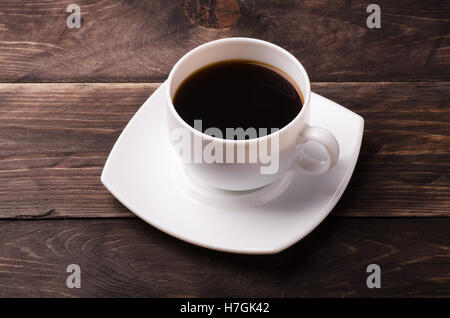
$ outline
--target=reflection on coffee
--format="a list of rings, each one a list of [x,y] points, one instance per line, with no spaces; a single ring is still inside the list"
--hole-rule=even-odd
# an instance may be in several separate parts
[[[240,127],[244,129],[253,128],[258,132],[267,128],[268,133],[274,128],[281,129],[288,124],[299,114],[303,103],[301,93],[297,86],[289,76],[275,68],[268,65],[252,61],[242,60],[228,60],[203,67],[192,74],[181,83],[174,96],[173,101],[176,110],[183,120],[194,128],[194,120],[201,120],[203,129],[215,127],[220,129],[226,139],[226,128],[236,129]]]

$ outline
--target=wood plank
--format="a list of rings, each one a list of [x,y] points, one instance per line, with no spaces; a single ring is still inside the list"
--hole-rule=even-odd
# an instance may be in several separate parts
[[[173,1],[152,0],[142,1],[102,1],[80,0],[76,2],[81,8],[81,29],[69,29],[66,25],[68,1],[2,1],[0,2],[0,82],[161,82],[166,78],[170,69],[179,58],[190,49],[208,41],[220,38],[238,36],[255,37],[273,42],[289,50],[303,62],[313,81],[389,81],[450,80],[450,1],[429,1],[425,3],[409,0],[393,1],[383,0],[377,1],[381,8],[381,29],[369,29],[366,25],[368,2],[339,0],[332,3],[320,0],[306,2],[293,0],[261,1],[220,0],[202,1],[197,0]]]
[[[116,217],[131,216],[130,212],[115,200],[100,183],[100,175],[108,154],[123,128],[144,101],[157,88],[159,84],[0,84],[0,218]],[[349,187],[333,213],[338,216],[450,216],[450,96],[450,83],[313,83],[313,90],[361,114],[365,119],[365,133],[359,161]]]
[[[0,154],[0,187],[1,217],[12,217],[16,215],[20,218],[34,217],[39,215],[47,217],[75,216],[94,217],[130,216],[128,210],[115,200],[101,184],[100,177],[103,166],[113,145],[128,121],[159,84],[2,84],[0,88],[1,107],[0,112]]]
[[[365,118],[365,129],[360,157],[350,185],[335,210],[336,214],[342,214],[356,216],[366,215],[399,216],[450,216],[450,83],[397,83],[392,85],[388,83],[346,83],[341,85],[332,83],[318,83],[312,85],[315,91],[358,113]]]
[[[450,246],[449,219],[328,219],[304,240],[280,254],[265,256],[236,255],[216,252],[193,246],[166,235],[139,220],[128,219],[114,220],[100,220],[0,221],[0,297],[129,297],[371,297],[413,297],[448,296],[450,292]],[[81,289],[70,289],[66,287],[66,267],[70,264],[78,264],[81,268]],[[368,289],[366,285],[366,267],[370,264],[378,264],[381,268],[381,289]]]

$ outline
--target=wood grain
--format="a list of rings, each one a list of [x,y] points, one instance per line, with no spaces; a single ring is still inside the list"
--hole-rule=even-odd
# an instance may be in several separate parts
[[[120,217],[131,216],[130,212],[114,199],[101,184],[100,175],[108,154],[118,136],[132,116],[159,84],[0,84],[0,218],[7,218]],[[313,90],[353,110],[365,118],[365,132],[359,161],[349,186],[333,214],[339,216],[450,216],[450,83],[315,83]]]
[[[425,3],[410,0],[394,1],[383,0],[377,1],[381,8],[381,29],[368,29],[366,25],[368,2],[339,0],[332,3],[325,1],[295,1],[189,0],[165,1],[161,0],[107,1],[80,0],[76,2],[81,8],[81,29],[70,29],[65,25],[68,14],[65,10],[70,2],[57,0],[51,1],[0,1],[0,82],[160,82],[164,80],[172,66],[181,56],[194,47],[214,39],[238,36],[253,37],[271,41],[289,50],[304,63],[313,81],[389,81],[450,80],[450,1],[429,1]]]
[[[0,221],[0,296],[17,297],[176,297],[411,297],[449,296],[450,292],[450,219],[328,219],[304,240],[280,254],[267,256],[236,255],[216,252],[193,246],[168,236],[139,220],[127,219],[112,220],[80,220]],[[366,284],[366,266],[374,263],[381,267],[381,289],[367,289]],[[81,289],[70,289],[66,287],[66,267],[70,264],[78,264],[81,268]]]

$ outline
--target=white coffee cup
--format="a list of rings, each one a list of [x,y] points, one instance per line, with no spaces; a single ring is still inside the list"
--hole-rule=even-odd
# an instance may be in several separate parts
[[[339,145],[333,134],[323,127],[313,127],[308,125],[311,109],[314,105],[310,103],[311,91],[308,75],[299,61],[291,54],[282,48],[266,41],[248,38],[227,38],[210,42],[196,47],[181,58],[172,69],[166,83],[167,122],[170,136],[174,136],[173,132],[182,130],[196,148],[202,151],[221,146],[224,158],[228,153],[230,158],[236,161],[212,162],[182,160],[182,154],[178,151],[180,157],[187,172],[191,177],[219,189],[236,191],[260,188],[273,182],[292,170],[299,170],[305,173],[323,174],[333,168],[339,158]],[[270,65],[288,75],[300,90],[303,96],[303,106],[300,112],[290,123],[279,130],[259,138],[244,140],[235,140],[216,138],[196,130],[184,121],[177,112],[173,104],[173,98],[178,88],[187,77],[199,69],[211,64],[222,61],[235,59],[244,60],[250,60]],[[256,161],[244,162],[236,160],[239,148],[245,152],[245,158],[249,158],[251,151],[258,149],[262,149],[262,145],[270,145],[268,154],[274,159],[270,163],[258,157]],[[314,141],[322,145],[328,158],[322,161],[314,159],[302,152],[302,145],[308,141]],[[179,138],[170,138],[175,150],[179,150]],[[277,167],[273,167],[276,160]]]

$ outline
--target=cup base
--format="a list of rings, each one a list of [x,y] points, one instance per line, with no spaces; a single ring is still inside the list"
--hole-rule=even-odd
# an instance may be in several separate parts
[[[210,207],[225,208],[232,208],[258,206],[268,203],[283,193],[284,190],[288,188],[295,175],[295,171],[288,171],[282,177],[267,185],[256,189],[250,190],[235,191],[222,189],[211,186],[203,182],[190,174],[177,157],[173,156],[171,161],[173,185],[174,183],[180,192],[194,200]]]

